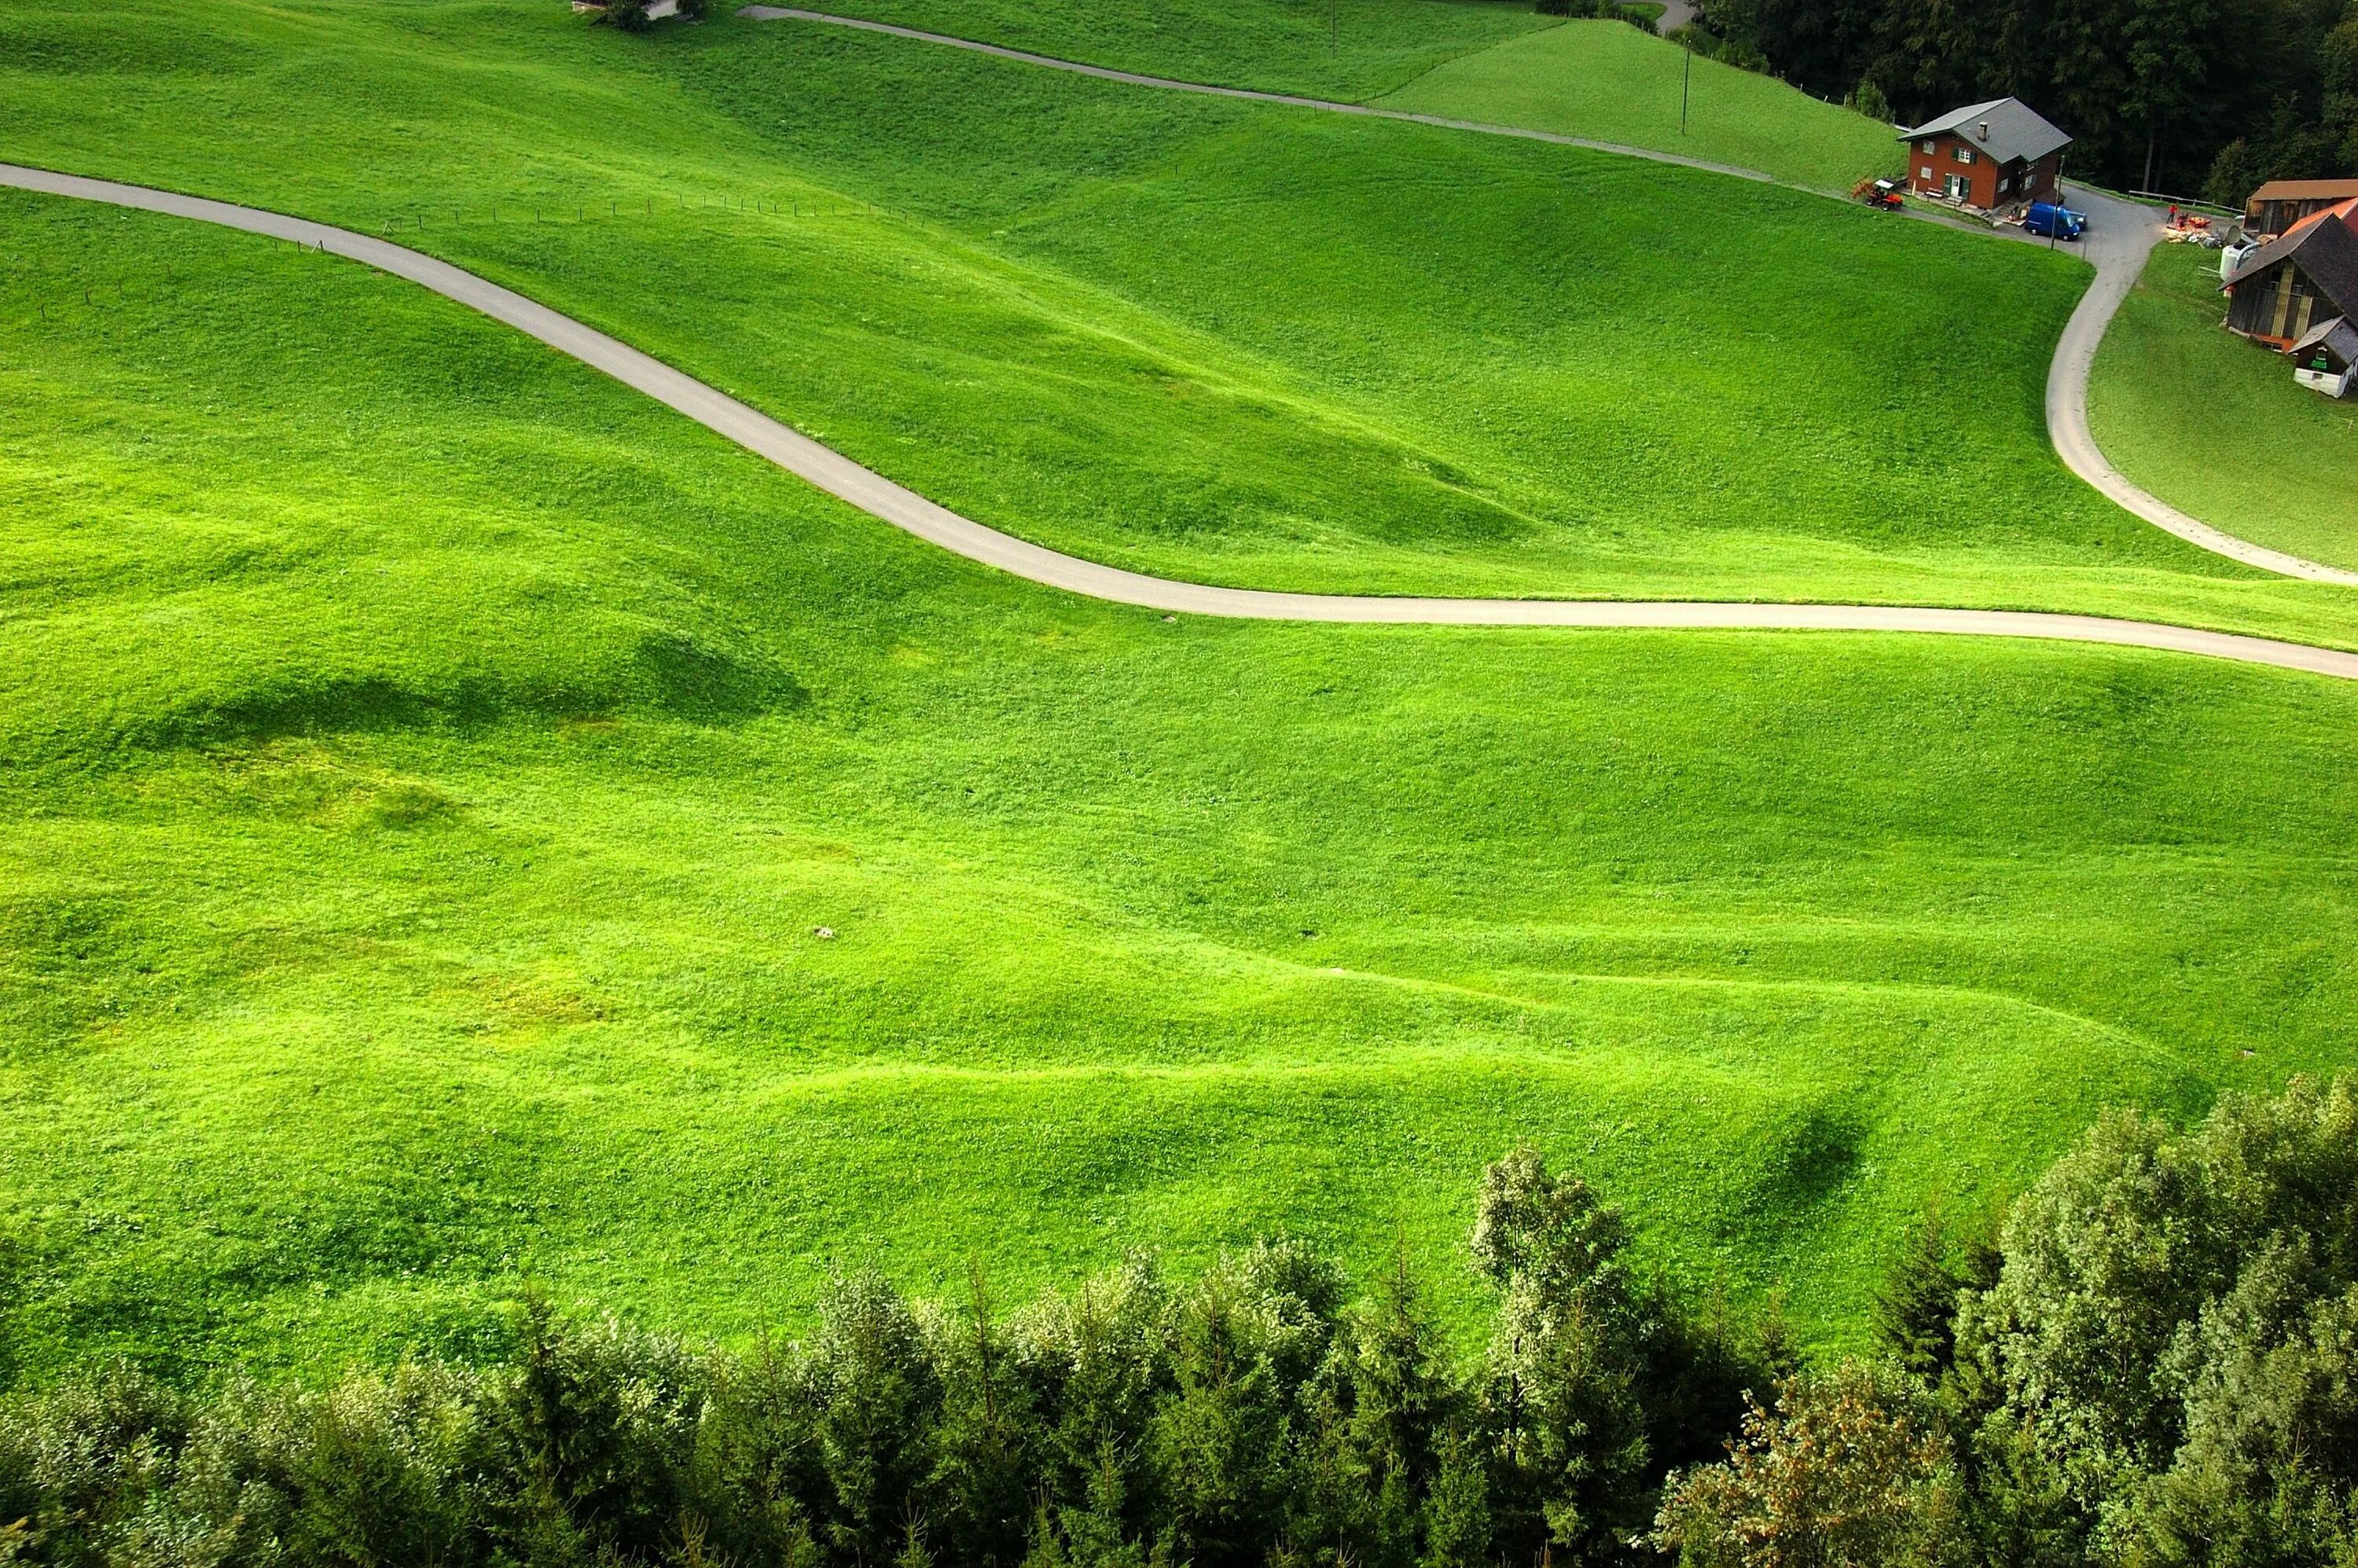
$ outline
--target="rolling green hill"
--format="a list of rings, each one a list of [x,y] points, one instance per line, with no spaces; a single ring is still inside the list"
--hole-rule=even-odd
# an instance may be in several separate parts
[[[1448,59],[1378,102],[1385,106],[1482,123],[1534,128],[1662,151],[1768,173],[1788,181],[1845,193],[1862,178],[1896,173],[1902,164],[1891,127],[1811,97],[1777,80],[1703,59],[1691,62],[1682,47],[1617,22],[1578,20]]]
[[[1867,599],[2098,610],[2313,637],[2343,637],[2350,619],[2334,593],[2267,580],[2181,546],[2110,508],[2061,470],[2045,449],[2039,398],[2050,344],[2084,280],[2078,263],[1783,190],[1557,146],[1165,94],[817,26],[723,21],[632,38],[526,4],[261,7],[161,1],[132,24],[120,13],[12,15],[6,92],[27,107],[5,156],[222,195],[400,235],[591,320],[767,408],[946,504],[1025,536],[1123,565],[1219,582],[1373,591]]]
[[[2187,512],[2242,537],[2319,561],[2358,568],[2358,405],[2331,401],[2295,384],[2287,359],[2223,330],[2217,253],[2164,245],[2157,250],[2102,345],[2090,386],[2090,425],[2109,458],[2136,483]]]
[[[121,1350],[168,1368],[478,1344],[492,1297],[526,1280],[726,1336],[799,1317],[831,1262],[874,1258],[907,1284],[939,1286],[978,1254],[1007,1292],[1145,1245],[1187,1265],[1217,1242],[1282,1225],[1374,1259],[1399,1227],[1455,1311],[1468,1172],[1526,1136],[1629,1204],[1657,1257],[1751,1294],[1784,1280],[1812,1336],[1855,1336],[1881,1251],[1926,1197],[1969,1208],[2035,1171],[2104,1102],[2198,1108],[2216,1087],[2347,1062],[2353,689],[2167,655],[1954,639],[1500,633],[1201,623],[1070,600],[953,559],[851,513],[578,366],[409,286],[276,243],[149,217],[6,196],[12,261],[0,291],[0,1187],[19,1281],[9,1332],[27,1371]]]
[[[117,1349],[169,1368],[475,1344],[491,1299],[526,1281],[724,1336],[799,1316],[831,1265],[866,1258],[929,1290],[980,1258],[1009,1294],[1143,1245],[1189,1264],[1222,1242],[1286,1226],[1370,1260],[1400,1231],[1453,1312],[1469,1174],[1528,1137],[1631,1206],[1655,1258],[1755,1298],[1783,1281],[1810,1336],[1855,1339],[1882,1252],[1927,1198],[1970,1209],[2037,1170],[2104,1103],[2196,1108],[2219,1087],[2346,1064],[2353,703],[2345,686],[2158,655],[1953,639],[1510,633],[1195,623],[1067,600],[947,557],[824,498],[574,364],[401,283],[245,235],[5,195],[0,297],[0,1082],[8,1342],[32,1373]],[[2259,579],[2119,516],[2057,469],[2039,421],[2047,351],[2083,279],[2074,262],[1752,184],[1542,145],[1139,92],[887,38],[726,19],[628,38],[540,4],[156,4],[0,15],[0,157],[204,191],[397,235],[596,322],[986,523],[1107,560],[1218,581],[1386,590],[1864,598],[2091,608],[2358,642],[2341,592]],[[1476,56],[1533,21],[1503,7],[1344,4],[1343,47],[1319,59],[1316,9],[1257,3],[1180,11],[910,6],[892,18],[1189,76],[1372,94],[1453,56],[1416,91],[1526,91],[1602,35],[1566,28]],[[1762,153],[1816,159],[1814,110]]]
[[[880,21],[1148,74],[1358,102],[1390,91],[1444,60],[1555,23],[1516,0],[1156,0],[1147,5],[1113,5],[1098,0],[857,0],[803,8]]]

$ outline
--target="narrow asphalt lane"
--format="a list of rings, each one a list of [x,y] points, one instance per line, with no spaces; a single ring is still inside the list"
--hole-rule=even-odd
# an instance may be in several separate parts
[[[0,185],[215,223],[352,259],[419,285],[515,329],[633,388],[870,514],[965,557],[1055,589],[1154,611],[1239,619],[1369,623],[1633,629],[1693,629],[1942,633],[2091,643],[2194,654],[2358,680],[2358,654],[2238,634],[2088,615],[1872,605],[1405,598],[1304,594],[1232,589],[1158,579],[1060,554],[965,518],[822,446],[776,420],[610,336],[456,266],[381,239],[287,215],[199,197],[1,163]]]
[[[2046,415],[2050,438],[2065,466],[2106,497],[2145,521],[2208,551],[2285,576],[2346,585],[2358,585],[2358,572],[2315,562],[2238,538],[2186,514],[2136,485],[2114,468],[2096,443],[2088,422],[2087,399],[2093,365],[2108,325],[2136,285],[2162,232],[2158,213],[2152,208],[2082,187],[2068,189],[2068,202],[2089,216],[2089,230],[2082,243],[2097,274],[2058,341],[2046,389]]]

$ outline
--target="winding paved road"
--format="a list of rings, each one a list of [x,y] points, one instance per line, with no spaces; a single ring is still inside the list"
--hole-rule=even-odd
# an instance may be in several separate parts
[[[1404,598],[1302,594],[1216,587],[1159,579],[1057,553],[967,519],[863,467],[736,399],[577,320],[445,262],[378,238],[279,213],[183,194],[0,163],[0,185],[216,223],[353,259],[411,281],[509,325],[645,394],[757,455],[887,523],[961,556],[1044,585],[1102,600],[1169,612],[1261,620],[1499,626],[1937,633],[2093,643],[2195,654],[2358,680],[2358,654],[2242,635],[2088,615],[1865,605]]]
[[[2203,549],[2270,571],[2311,580],[2358,586],[2358,573],[2311,561],[2233,536],[2186,514],[2135,485],[2110,464],[2095,442],[2087,420],[2087,395],[2093,362],[2108,325],[2136,283],[2161,233],[2152,209],[2082,188],[2073,188],[2067,200],[2090,216],[2089,232],[2082,243],[2097,274],[2066,326],[2052,359],[2046,394],[2046,416],[2051,440],[2062,460],[2075,474],[2133,514]]]

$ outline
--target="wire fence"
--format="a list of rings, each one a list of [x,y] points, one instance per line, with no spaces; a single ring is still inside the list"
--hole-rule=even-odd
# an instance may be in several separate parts
[[[2242,217],[2242,210],[2212,202],[2199,199],[2150,190],[2131,190],[2128,194],[2145,199],[2171,204],[2183,209],[2234,217]]]
[[[75,311],[89,313],[133,304],[153,304],[184,297],[186,280],[168,276],[139,275],[136,280],[142,287],[135,294],[132,278],[121,277],[77,284],[59,292],[42,279],[31,280],[36,297],[19,308],[9,308],[1,319],[13,328],[69,319]]]

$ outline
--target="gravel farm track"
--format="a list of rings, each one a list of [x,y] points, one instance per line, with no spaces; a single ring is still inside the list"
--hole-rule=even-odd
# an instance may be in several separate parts
[[[411,281],[522,331],[679,412],[728,439],[881,520],[972,560],[1057,589],[1172,614],[1335,622],[1627,629],[1689,629],[1929,633],[2028,638],[2139,647],[2358,680],[2358,654],[2246,635],[2086,614],[1830,603],[1497,599],[1325,595],[1234,589],[1150,577],[1050,550],[961,516],[832,450],[764,414],[600,331],[454,265],[383,239],[291,216],[180,193],[0,163],[0,186],[144,210],[255,232],[351,259]],[[2152,210],[2089,191],[2072,198],[2091,213],[2090,258],[2098,275],[2066,327],[2050,370],[2046,410],[2058,453],[2073,471],[2135,514],[2197,546],[2257,568],[2314,580],[2358,584],[2358,574],[2283,555],[2217,532],[2137,489],[2106,464],[2087,429],[2084,397],[2096,347],[2158,235]],[[1341,103],[1142,77],[879,24],[768,6],[740,13],[862,27],[1147,86],[1253,99],[1308,109],[1419,121],[1451,129],[1554,141],[1777,184],[1767,176],[1643,149]]]

